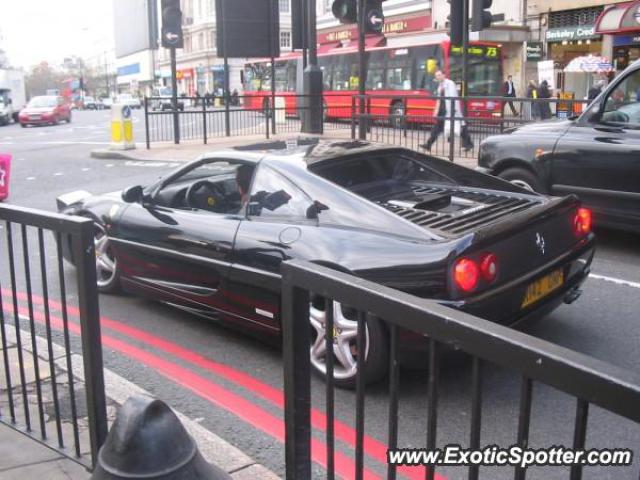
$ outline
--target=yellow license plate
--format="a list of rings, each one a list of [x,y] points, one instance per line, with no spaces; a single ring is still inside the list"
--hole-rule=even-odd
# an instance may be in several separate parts
[[[539,279],[528,286],[521,307],[524,308],[536,302],[549,294],[558,288],[561,287],[564,282],[564,273],[562,269],[559,269]]]

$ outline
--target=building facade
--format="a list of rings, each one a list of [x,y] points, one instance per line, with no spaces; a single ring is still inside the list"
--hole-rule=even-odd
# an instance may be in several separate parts
[[[202,95],[208,92],[222,95],[224,83],[224,60],[216,54],[216,31],[215,0],[181,0],[183,19],[184,49],[177,49],[177,65],[178,93],[193,96],[197,94]],[[280,40],[281,52],[285,53],[291,50],[291,10],[290,0],[279,0],[280,22]],[[160,47],[158,52],[157,66],[155,74],[159,83],[170,85],[171,78],[169,51]],[[229,81],[230,91],[237,90],[242,91],[242,73],[244,64],[247,59],[229,59]]]

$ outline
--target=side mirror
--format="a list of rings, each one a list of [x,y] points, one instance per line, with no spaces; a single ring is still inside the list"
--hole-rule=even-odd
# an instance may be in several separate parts
[[[247,206],[247,215],[250,216],[258,216],[261,214],[262,208],[261,203],[259,202],[250,202]]]
[[[13,105],[11,104],[13,103],[11,98],[8,98],[6,102],[8,106],[9,105]]]
[[[602,104],[599,103],[592,106],[590,111],[587,116],[587,121],[591,123],[596,123],[600,121],[602,117]]]
[[[329,210],[329,207],[316,200],[309,206],[306,212],[306,218],[312,220],[317,219],[319,215],[322,211]]]
[[[133,186],[125,189],[122,193],[122,197],[123,201],[127,203],[131,203],[142,202],[143,198],[143,188],[140,186]]]

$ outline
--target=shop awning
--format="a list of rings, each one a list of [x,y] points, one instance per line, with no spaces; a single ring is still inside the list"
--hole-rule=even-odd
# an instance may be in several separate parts
[[[621,3],[605,8],[596,21],[595,34],[611,34],[631,32],[640,32],[640,0],[631,2]]]
[[[569,73],[607,73],[613,71],[613,67],[606,57],[592,55],[582,56],[575,58],[564,68],[564,72]]]

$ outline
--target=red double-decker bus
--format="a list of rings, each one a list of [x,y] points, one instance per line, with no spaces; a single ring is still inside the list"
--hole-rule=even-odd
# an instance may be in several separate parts
[[[438,70],[444,71],[448,77],[460,84],[462,76],[462,49],[445,42],[427,45],[419,44],[399,48],[379,47],[368,49],[365,56],[367,74],[366,93],[373,96],[368,103],[368,112],[373,115],[383,117],[391,115],[394,120],[405,114],[417,122],[429,122],[434,114],[437,87],[434,74]],[[351,119],[353,95],[358,95],[358,57],[357,48],[335,48],[319,55],[318,63],[323,72],[325,117]],[[468,82],[467,97],[501,96],[502,80],[502,48],[499,44],[472,43],[468,51]],[[296,98],[302,91],[302,60],[300,54],[292,53],[275,60],[275,88],[277,96],[284,97],[287,115],[295,115],[297,111]],[[246,63],[244,73],[245,108],[260,109],[268,108],[271,92],[272,70],[270,60]],[[501,116],[501,103],[478,98],[467,100],[468,116],[484,117]]]

